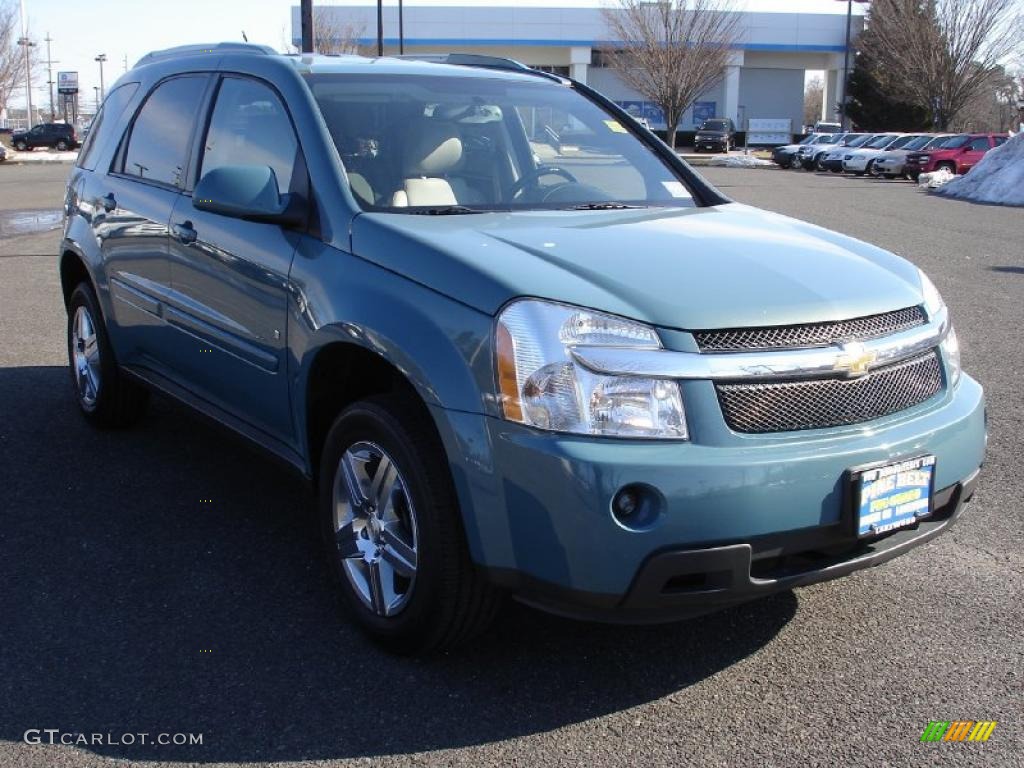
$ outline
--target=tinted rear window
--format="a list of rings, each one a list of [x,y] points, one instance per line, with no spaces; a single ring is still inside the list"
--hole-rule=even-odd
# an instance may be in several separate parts
[[[125,174],[184,188],[187,158],[194,122],[199,111],[207,79],[206,75],[178,77],[161,83],[149,96],[136,118],[129,137],[123,168]]]
[[[98,159],[97,154],[98,149],[120,124],[121,117],[138,88],[138,83],[127,83],[112,90],[107,96],[99,112],[93,121],[80,153],[78,163],[79,167],[89,170],[94,170]]]

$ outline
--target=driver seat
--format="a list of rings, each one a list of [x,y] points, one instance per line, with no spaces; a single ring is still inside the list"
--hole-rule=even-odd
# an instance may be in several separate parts
[[[420,206],[442,206],[459,204],[452,185],[444,176],[458,166],[462,159],[463,151],[462,143],[456,126],[451,123],[434,119],[423,119],[415,122],[408,133],[403,160],[403,186],[394,193],[391,205],[395,207]]]

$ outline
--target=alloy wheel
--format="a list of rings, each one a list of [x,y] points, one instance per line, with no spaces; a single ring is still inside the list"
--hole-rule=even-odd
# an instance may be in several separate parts
[[[416,579],[419,541],[416,512],[406,483],[399,468],[390,455],[375,443],[362,441],[349,446],[339,461],[333,484],[333,526],[337,555],[349,583],[366,608],[381,617],[395,616],[408,604]]]
[[[100,355],[95,322],[86,306],[78,306],[75,313],[72,329],[72,360],[79,397],[86,408],[90,409],[95,406],[101,385]]]

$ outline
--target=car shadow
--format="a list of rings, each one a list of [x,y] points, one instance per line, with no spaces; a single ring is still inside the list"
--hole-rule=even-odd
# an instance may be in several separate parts
[[[94,754],[133,761],[252,762],[378,756],[480,744],[551,730],[672,695],[746,658],[771,641],[793,616],[798,601],[791,591],[694,621],[656,627],[617,627],[563,621],[510,603],[493,629],[467,650],[424,659],[390,657],[365,640],[341,615],[309,516],[310,496],[304,482],[175,404],[157,398],[141,425],[126,431],[96,431],[85,424],[70,397],[67,370],[60,367],[0,368],[0,399],[8,406],[0,428],[4,501],[0,527],[0,643],[1,739],[21,743],[26,730],[50,728],[73,734],[110,734],[112,743],[81,745]],[[202,733],[202,745],[127,744],[122,734]],[[24,749],[57,750],[46,745]]]
[[[990,271],[1011,274],[1020,274],[1024,275],[1024,266],[992,266],[988,268]]]

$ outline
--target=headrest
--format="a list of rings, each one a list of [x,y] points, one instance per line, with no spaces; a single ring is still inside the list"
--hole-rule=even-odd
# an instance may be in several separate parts
[[[441,175],[455,168],[462,158],[462,144],[457,129],[452,123],[431,119],[423,119],[415,122],[409,132],[405,148],[405,172],[410,175],[425,176],[429,177]]]

